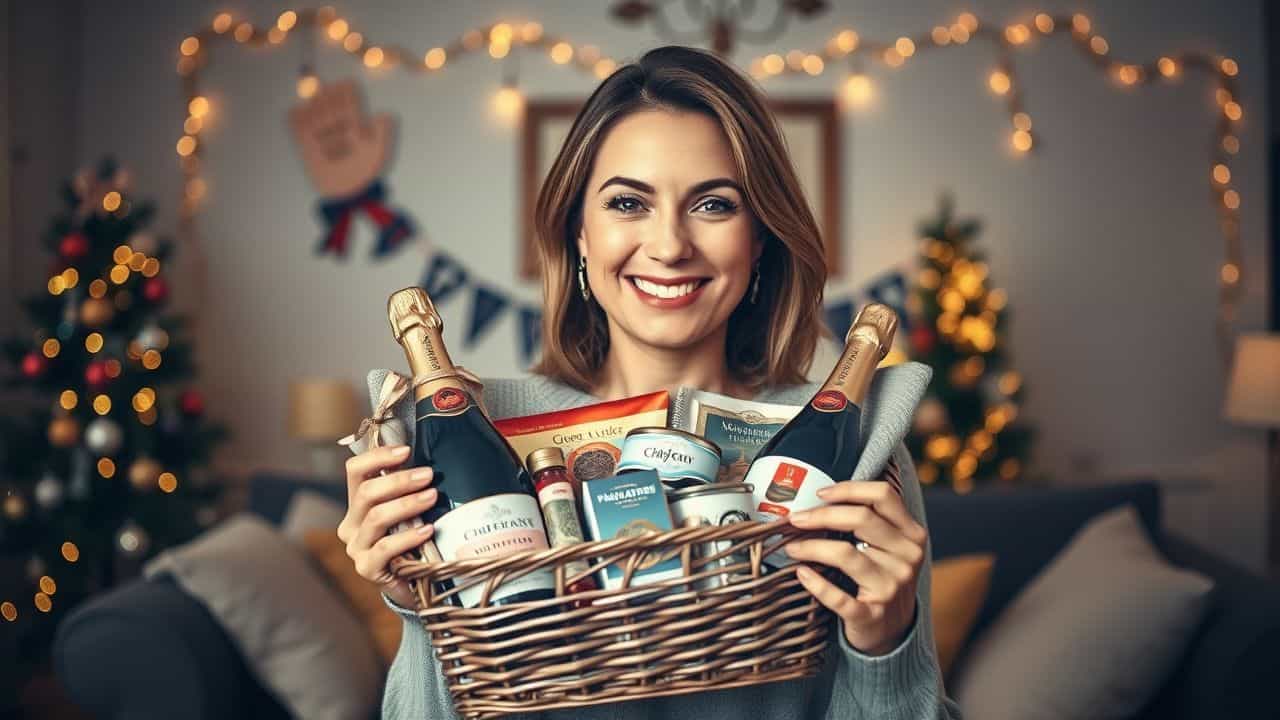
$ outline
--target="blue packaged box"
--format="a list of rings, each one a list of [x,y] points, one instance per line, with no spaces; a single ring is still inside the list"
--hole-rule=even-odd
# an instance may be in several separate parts
[[[586,482],[582,488],[583,510],[588,532],[593,540],[606,540],[649,533],[655,534],[670,531],[673,527],[664,489],[656,470],[638,470]],[[642,585],[681,576],[682,572],[679,555],[664,560],[656,556],[650,556],[634,573],[630,586]],[[611,589],[621,586],[626,568],[618,564],[611,564],[602,569],[601,578],[603,587]]]

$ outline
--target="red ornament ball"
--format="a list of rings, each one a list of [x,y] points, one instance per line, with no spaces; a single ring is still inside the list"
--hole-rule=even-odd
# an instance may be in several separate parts
[[[200,416],[204,411],[204,403],[203,396],[198,392],[194,390],[187,390],[182,393],[180,397],[180,404],[181,410],[185,415],[192,416]]]
[[[73,232],[63,237],[59,246],[59,254],[66,260],[70,262],[74,262],[85,257],[88,254],[90,247],[88,239],[82,234],[78,232]]]
[[[156,303],[162,303],[168,296],[169,291],[166,283],[160,278],[154,277],[147,280],[143,286],[143,295],[149,302]]]
[[[99,389],[106,385],[107,377],[105,363],[98,361],[92,361],[87,366],[85,372],[85,379],[87,384],[94,389]]]
[[[927,354],[933,349],[936,342],[936,336],[930,327],[920,325],[913,329],[911,333],[911,343],[914,350],[920,354]]]
[[[43,374],[47,368],[48,362],[40,353],[32,352],[26,355],[22,361],[22,372],[27,378],[34,379]]]

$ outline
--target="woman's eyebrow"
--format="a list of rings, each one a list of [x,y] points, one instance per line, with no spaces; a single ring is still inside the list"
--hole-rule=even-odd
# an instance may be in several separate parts
[[[744,191],[736,181],[726,177],[720,177],[699,182],[691,188],[686,195],[694,195],[718,187],[730,187],[745,195]],[[597,192],[601,192],[611,184],[618,184],[630,187],[645,193],[652,194],[656,191],[653,186],[640,180],[621,176],[613,176],[607,180],[598,188]]]

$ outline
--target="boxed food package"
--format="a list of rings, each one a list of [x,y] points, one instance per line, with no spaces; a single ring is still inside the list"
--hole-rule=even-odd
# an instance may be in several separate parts
[[[627,433],[634,428],[666,424],[669,399],[667,391],[658,392],[570,409],[495,421],[494,425],[523,459],[535,449],[557,446],[564,452],[567,472],[576,492],[580,495],[582,482],[612,476],[621,457],[621,447]]]
[[[664,487],[655,470],[633,470],[620,475],[587,481],[583,487],[583,511],[587,526],[587,532],[591,539],[599,541],[645,534],[655,534],[670,531],[673,527]],[[678,556],[665,559],[649,554],[635,571],[630,584],[634,587],[681,575],[683,570]],[[601,572],[602,585],[607,588],[621,587],[626,569],[615,563],[604,567]]]
[[[721,448],[721,464],[716,483],[742,482],[755,455],[804,406],[797,406],[742,400],[723,395],[686,387],[681,387],[671,408],[671,427],[702,436]]]

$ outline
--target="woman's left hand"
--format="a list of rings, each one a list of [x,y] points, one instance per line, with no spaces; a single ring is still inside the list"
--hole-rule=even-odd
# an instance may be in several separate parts
[[[927,531],[910,515],[899,494],[888,481],[857,482],[845,480],[824,489],[817,494],[828,504],[821,507],[793,513],[789,516],[792,524],[803,529],[825,529],[852,536],[848,539],[805,539],[792,541],[784,550],[794,560],[828,565],[848,576],[857,586],[856,597],[850,595],[809,567],[803,565],[796,570],[799,579],[809,592],[841,618],[845,636],[851,646],[864,654],[875,656],[887,654],[896,648],[909,632],[915,612],[917,579],[925,558]],[[865,543],[855,548],[858,539]]]

